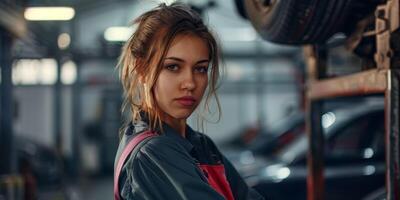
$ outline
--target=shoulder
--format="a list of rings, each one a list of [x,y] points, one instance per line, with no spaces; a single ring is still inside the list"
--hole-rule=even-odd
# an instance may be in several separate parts
[[[159,136],[154,137],[145,142],[139,147],[139,151],[143,153],[144,152],[159,151],[160,153],[164,152],[173,151],[178,151],[178,152],[186,150],[178,142],[171,138],[167,137],[163,135],[159,135]]]
[[[184,147],[184,146],[174,139],[161,134],[161,135],[150,138],[142,142],[137,148],[130,156],[129,161],[131,164],[138,163],[149,163],[147,164],[153,163],[157,165],[161,164],[174,163],[174,162],[179,163],[186,162],[190,163],[194,163],[193,159]]]
[[[155,136],[146,138],[139,142],[136,146],[134,150],[138,150],[142,151],[149,150],[163,150],[171,148],[174,149],[180,149],[180,146],[178,141],[174,140],[174,138],[168,137],[163,133],[157,133],[157,135]],[[133,140],[138,137],[142,134],[145,134],[151,130],[143,130],[139,132],[132,131],[128,131],[125,133],[120,145],[124,148]]]
[[[195,160],[180,143],[169,137],[162,135],[158,136],[152,137],[142,142],[129,157],[125,165],[125,169],[132,179],[142,179],[145,174],[150,177],[154,175],[154,172],[158,176],[177,177],[182,171],[194,177],[200,177],[200,173],[196,169],[196,164]],[[153,182],[150,178],[147,182]]]

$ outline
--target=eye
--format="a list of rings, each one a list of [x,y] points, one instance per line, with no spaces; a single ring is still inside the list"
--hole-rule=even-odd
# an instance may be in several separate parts
[[[194,68],[195,72],[200,73],[207,73],[208,71],[208,67],[206,66],[197,66],[196,68],[195,66],[195,70]]]
[[[166,65],[165,68],[168,70],[173,71],[177,71],[179,68],[180,67],[176,64],[168,64],[170,65]]]

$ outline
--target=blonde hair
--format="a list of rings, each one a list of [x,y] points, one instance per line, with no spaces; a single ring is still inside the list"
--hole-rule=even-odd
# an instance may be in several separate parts
[[[170,46],[173,39],[180,34],[190,34],[198,37],[206,41],[209,48],[211,69],[207,95],[206,94],[204,109],[209,112],[208,103],[213,95],[216,99],[219,117],[220,117],[220,106],[218,98],[216,94],[217,84],[219,77],[219,49],[216,40],[209,30],[204,24],[200,16],[194,11],[188,7],[181,4],[174,3],[170,5],[162,4],[138,17],[133,23],[137,25],[137,29],[125,44],[123,48],[118,64],[120,80],[123,86],[124,94],[124,101],[122,107],[123,113],[129,110],[130,114],[125,123],[141,121],[141,112],[144,112],[149,121],[150,129],[161,128],[160,110],[157,105],[153,92],[153,88],[155,84],[162,67],[162,63]]]

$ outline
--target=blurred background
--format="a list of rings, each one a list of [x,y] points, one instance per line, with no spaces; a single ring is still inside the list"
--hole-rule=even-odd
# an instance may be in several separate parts
[[[1,122],[0,143],[0,199],[91,199],[113,199],[113,173],[114,159],[118,144],[118,130],[122,124],[120,109],[122,101],[122,92],[115,67],[122,45],[132,32],[130,22],[137,16],[163,2],[172,4],[172,0],[0,0],[0,37],[1,97],[0,116]],[[218,94],[222,109],[222,119],[215,124],[216,116],[208,116],[210,123],[206,123],[204,131],[212,138],[237,168],[248,184],[270,199],[306,199],[306,159],[307,144],[305,124],[305,60],[301,47],[274,44],[261,39],[249,21],[240,16],[234,0],[182,0],[198,11],[218,38],[222,48],[225,71]],[[352,191],[353,195],[347,195],[347,199],[360,199],[370,192],[384,186],[383,119],[383,98],[377,95],[359,98],[333,99],[323,106],[322,125],[327,138],[326,161],[327,193],[333,194],[330,199],[346,199],[342,195]],[[348,52],[343,47],[332,42],[329,60],[328,76],[348,74],[361,70],[361,59]],[[193,114],[188,123],[198,129],[197,116]],[[331,41],[340,41],[344,36],[337,33]]]

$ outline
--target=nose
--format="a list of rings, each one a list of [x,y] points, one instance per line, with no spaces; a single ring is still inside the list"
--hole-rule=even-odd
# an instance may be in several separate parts
[[[193,73],[190,71],[191,72],[186,72],[184,75],[183,80],[181,86],[182,89],[191,91],[195,89],[196,86]]]

